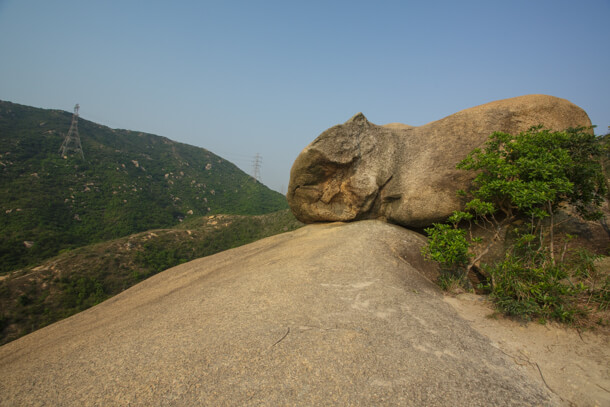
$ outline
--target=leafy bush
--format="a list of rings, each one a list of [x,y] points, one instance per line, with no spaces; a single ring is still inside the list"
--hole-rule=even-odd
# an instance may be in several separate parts
[[[425,258],[435,261],[440,263],[442,268],[447,269],[453,269],[462,267],[468,262],[470,255],[468,252],[469,245],[466,238],[466,230],[455,228],[450,225],[436,223],[430,228],[424,229],[428,236],[428,245],[422,249]]]
[[[478,172],[470,192],[475,199],[468,204],[485,202],[504,215],[503,221],[499,221],[494,217],[476,216],[486,222],[494,224],[497,229],[519,217],[524,217],[529,221],[531,234],[539,236],[541,246],[545,245],[546,237],[552,262],[555,257],[554,239],[555,213],[562,204],[569,203],[586,219],[599,219],[602,213],[598,210],[608,190],[600,162],[604,152],[602,145],[596,137],[585,128],[568,129],[562,132],[553,132],[537,125],[516,136],[500,132],[493,133],[483,149],[475,149],[463,160],[458,164],[458,168]],[[547,224],[542,222],[548,218]]]
[[[577,314],[585,311],[577,307],[577,295],[587,287],[573,284],[571,280],[569,262],[551,262],[548,250],[539,250],[535,236],[526,233],[521,235],[514,246],[507,252],[504,259],[486,269],[491,277],[489,285],[490,295],[499,310],[508,315],[520,317],[529,320],[536,318],[541,320],[552,319],[564,322],[571,322]],[[580,263],[575,259],[572,264]]]
[[[438,281],[439,286],[445,290],[451,291],[454,287],[458,288],[467,285],[465,277],[464,269],[471,256],[468,250],[469,244],[466,238],[466,231],[462,229],[446,224],[435,223],[432,227],[424,229],[428,236],[428,244],[422,248],[422,253],[425,259],[438,262],[440,266],[440,273]]]
[[[555,214],[562,205],[569,204],[585,219],[598,219],[602,215],[598,209],[608,190],[600,162],[605,152],[601,142],[585,128],[569,129],[562,132],[555,132],[536,126],[516,136],[499,132],[493,133],[483,148],[475,149],[456,167],[477,172],[471,190],[459,193],[464,196],[470,195],[471,199],[465,206],[465,211],[456,211],[448,220],[450,224],[435,224],[426,230],[429,240],[423,252],[427,259],[438,261],[443,269],[454,269],[464,277],[515,220],[519,219],[526,226],[515,230],[516,243],[508,249],[504,260],[485,268],[489,276],[488,288],[499,309],[507,314],[528,318],[553,319],[564,322],[572,321],[585,308],[577,306],[578,297],[584,293],[602,306],[608,306],[608,278],[603,286],[586,285],[583,279],[595,274],[591,257],[582,252],[565,257],[567,243],[558,255],[555,245]],[[464,227],[467,222],[470,229],[473,223],[492,232],[492,237],[478,253],[468,252],[472,242],[472,228],[469,237]],[[571,281],[581,276],[577,285]]]
[[[604,278],[602,283],[600,287],[591,289],[590,292],[591,297],[590,298],[592,301],[598,304],[599,309],[603,310],[607,310],[610,306],[610,275],[606,275]]]
[[[136,262],[142,265],[146,272],[143,274],[138,274],[137,279],[142,279],[150,275],[155,274],[190,260],[195,257],[180,254],[179,248],[170,248],[160,247],[158,243],[149,242],[144,245],[143,251],[138,253],[136,257]]]
[[[77,279],[63,278],[60,281],[60,287],[62,291],[61,303],[65,309],[70,310],[70,313],[74,313],[72,310],[77,312],[86,309],[103,301],[108,297],[104,291],[103,285],[96,279],[88,277],[81,277]]]

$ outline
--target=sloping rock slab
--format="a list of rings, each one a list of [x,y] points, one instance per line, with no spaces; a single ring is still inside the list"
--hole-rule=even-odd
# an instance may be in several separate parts
[[[316,405],[497,406],[552,405],[556,402],[545,389],[527,380],[519,368],[482,336],[469,327],[443,299],[440,291],[416,270],[427,267],[418,253],[424,238],[413,232],[375,220],[345,224],[314,225],[172,268],[87,311],[33,333],[0,348],[0,405],[177,405],[182,406],[205,405]]]
[[[371,123],[360,113],[343,124],[335,126],[325,131],[301,152],[292,166],[287,196],[292,211],[299,220],[306,223],[325,221],[349,221],[367,219],[379,219],[409,227],[422,227],[445,219],[455,210],[462,209],[463,203],[456,193],[459,189],[467,190],[475,174],[454,168],[474,148],[482,146],[495,131],[517,134],[539,124],[554,130],[564,130],[569,127],[590,126],[591,122],[584,110],[564,99],[546,95],[528,95],[496,101],[465,110],[416,128],[396,123],[380,126]]]

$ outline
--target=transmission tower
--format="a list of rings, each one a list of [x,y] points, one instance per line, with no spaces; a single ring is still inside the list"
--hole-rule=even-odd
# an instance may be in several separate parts
[[[70,151],[77,153],[79,153],[84,160],[84,154],[81,143],[80,138],[78,131],[78,118],[79,104],[76,104],[74,108],[74,112],[70,128],[60,148],[59,152],[62,157],[67,156]]]
[[[261,177],[260,170],[262,163],[262,158],[260,154],[258,153],[257,152],[253,160],[253,177],[256,181],[260,182],[261,181]]]

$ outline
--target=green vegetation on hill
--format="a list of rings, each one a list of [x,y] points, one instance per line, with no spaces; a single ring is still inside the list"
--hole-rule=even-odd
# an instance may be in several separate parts
[[[217,215],[189,218],[175,228],[152,230],[105,242],[65,251],[35,267],[30,267],[0,278],[0,345],[99,303],[143,280],[155,274],[179,264],[258,240],[262,238],[299,228],[303,225],[296,220],[289,209],[269,214],[254,216],[228,215]]]
[[[133,131],[112,129],[80,118],[78,124],[85,160],[78,155],[59,157],[59,149],[72,121],[72,114],[64,111],[39,109],[0,101],[0,275],[19,268],[35,264],[64,250],[104,241],[151,229],[170,227],[192,217],[218,213],[252,215],[267,213],[288,208],[285,197],[259,183],[229,162],[204,149],[175,142],[163,137]]]

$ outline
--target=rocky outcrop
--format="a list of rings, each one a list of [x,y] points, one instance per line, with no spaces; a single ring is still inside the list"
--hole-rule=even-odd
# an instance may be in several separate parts
[[[591,125],[590,119],[582,109],[566,100],[546,95],[529,95],[494,102],[468,109],[423,126],[413,127],[397,123],[381,126],[370,123],[360,112],[343,124],[328,129],[301,152],[292,167],[287,197],[293,212],[298,219],[307,223],[326,221],[347,221],[365,219],[380,219],[410,227],[421,227],[444,219],[463,205],[456,193],[459,189],[466,189],[474,175],[454,168],[473,148],[480,147],[495,130],[515,134],[539,124],[554,130]]]
[[[240,406],[244,405],[479,406],[555,405],[557,398],[549,394],[541,380],[530,380],[521,368],[456,314],[440,293],[418,270],[435,271],[421,259],[419,250],[425,239],[417,233],[376,220],[343,224],[312,225],[169,269],[86,311],[0,347],[0,405],[102,405]]]

